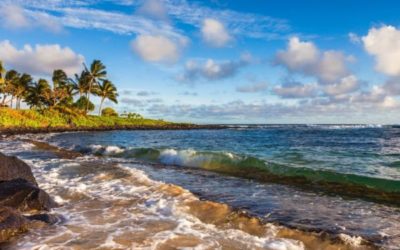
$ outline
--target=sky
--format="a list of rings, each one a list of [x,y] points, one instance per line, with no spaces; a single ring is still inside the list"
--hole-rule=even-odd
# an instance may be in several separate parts
[[[105,103],[121,112],[136,112],[148,117],[181,122],[210,123],[361,123],[394,124],[400,123],[400,28],[400,2],[383,0],[339,0],[331,1],[309,0],[230,0],[189,1],[183,0],[0,0],[0,59],[8,69],[14,69],[32,74],[35,78],[50,78],[54,69],[63,69],[71,76],[81,71],[83,62],[89,64],[95,59],[99,59],[106,65],[109,79],[117,86],[119,94],[119,104]]]

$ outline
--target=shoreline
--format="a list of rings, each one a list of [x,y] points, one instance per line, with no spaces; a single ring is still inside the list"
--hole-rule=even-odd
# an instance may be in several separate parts
[[[359,244],[353,245],[352,236],[344,235],[333,235],[328,232],[321,232],[306,230],[294,227],[289,227],[278,222],[270,223],[263,222],[261,218],[247,213],[246,211],[232,207],[228,204],[214,201],[207,199],[203,199],[178,185],[166,183],[161,185],[161,192],[172,197],[176,197],[186,193],[190,194],[198,198],[185,204],[189,207],[189,213],[196,217],[206,224],[214,224],[215,226],[223,228],[229,225],[233,229],[238,229],[255,236],[261,236],[268,231],[268,227],[274,227],[276,231],[275,236],[280,237],[284,239],[297,240],[303,243],[306,248],[312,247],[323,246],[329,249],[351,249],[361,247],[368,249],[375,249],[375,246],[369,241],[364,239]],[[73,159],[80,156],[78,152],[63,149],[44,142],[32,140],[24,140],[33,144],[37,150],[48,151],[54,153],[61,159]],[[19,237],[14,237],[10,243],[20,240]]]
[[[225,129],[229,127],[222,125],[207,125],[185,124],[167,124],[165,125],[125,125],[109,126],[87,127],[40,127],[36,128],[24,127],[14,127],[0,128],[0,135],[4,135],[9,136],[9,135],[28,134],[48,133],[69,132],[83,132],[100,131],[129,130],[200,130],[213,129],[211,130],[220,129]]]

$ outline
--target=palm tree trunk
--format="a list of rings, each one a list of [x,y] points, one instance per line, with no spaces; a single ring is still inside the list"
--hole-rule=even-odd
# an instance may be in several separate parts
[[[90,100],[90,96],[92,85],[92,81],[91,79],[89,86],[87,94],[87,101],[85,111],[86,115],[88,112],[88,111]]]
[[[102,96],[99,108],[99,116],[101,116],[102,106],[103,103],[105,98],[103,97]]]
[[[4,94],[3,97],[1,104],[3,107],[5,104],[5,103],[7,96],[8,95]]]

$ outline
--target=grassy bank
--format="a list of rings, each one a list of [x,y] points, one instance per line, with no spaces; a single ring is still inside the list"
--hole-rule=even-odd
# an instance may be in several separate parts
[[[0,132],[27,131],[47,131],[90,130],[131,129],[175,129],[196,128],[201,126],[189,124],[175,123],[158,120],[142,118],[110,117],[103,116],[81,115],[78,114],[74,115],[62,113],[48,110],[39,112],[35,110],[17,110],[6,108],[0,108]]]

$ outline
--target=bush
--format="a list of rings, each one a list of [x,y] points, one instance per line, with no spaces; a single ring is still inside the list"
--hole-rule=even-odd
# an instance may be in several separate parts
[[[102,117],[103,116],[112,117],[118,117],[118,113],[113,109],[109,107],[106,108],[104,108],[101,112]]]

